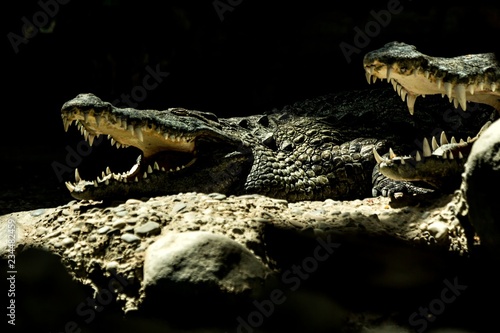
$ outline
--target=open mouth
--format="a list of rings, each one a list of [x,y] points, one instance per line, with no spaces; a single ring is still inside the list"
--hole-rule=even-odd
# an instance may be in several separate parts
[[[98,141],[102,140],[101,136],[105,136],[113,147],[118,148],[136,147],[132,149],[137,155],[133,164],[129,169],[125,170],[123,166],[114,170],[107,166],[93,179],[83,179],[78,169],[75,169],[75,182],[65,182],[70,192],[82,192],[88,187],[95,187],[106,186],[113,182],[126,183],[136,183],[160,173],[176,173],[191,166],[196,162],[195,135],[186,135],[172,132],[146,121],[140,121],[131,120],[124,116],[119,116],[102,111],[97,111],[93,109],[81,110],[75,108],[61,112],[65,131],[74,123],[90,146],[94,145]]]

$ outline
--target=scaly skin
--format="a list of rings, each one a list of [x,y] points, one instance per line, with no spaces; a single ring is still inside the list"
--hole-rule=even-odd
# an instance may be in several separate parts
[[[416,98],[420,96],[439,94],[448,98],[455,108],[460,107],[464,112],[467,108],[467,102],[475,102],[489,105],[500,111],[500,67],[493,53],[465,55],[451,58],[433,57],[418,52],[414,46],[398,42],[392,42],[379,49],[366,54],[363,61],[368,83],[377,79],[386,80],[392,84],[394,89],[407,104],[410,114],[414,114]],[[463,171],[465,162],[475,139],[462,140],[458,142],[454,137],[449,143],[444,132],[439,139],[432,138],[432,145],[424,138],[423,149],[413,156],[396,157],[393,153],[382,159],[375,150],[380,172],[393,180],[424,181],[438,188],[445,186],[455,188],[460,182],[460,176]]]
[[[91,145],[98,134],[107,136],[112,145],[122,147],[133,146],[139,149],[137,163],[124,173],[108,169],[98,176],[83,170],[75,170],[75,178],[66,183],[73,197],[80,199],[111,200],[133,197],[144,197],[189,192],[218,192],[228,194],[256,193],[290,201],[361,198],[381,194],[386,195],[396,191],[419,192],[418,188],[406,181],[390,181],[379,173],[373,150],[392,148],[404,150],[415,149],[415,139],[429,136],[429,129],[440,128],[458,137],[474,135],[485,119],[475,115],[465,121],[456,116],[443,117],[435,111],[447,106],[439,99],[427,98],[420,116],[408,117],[398,97],[388,90],[367,90],[332,94],[304,101],[259,115],[221,119],[212,113],[176,108],[160,111],[117,108],[91,94],[82,94],[64,104],[62,108],[62,117],[65,131],[74,121]],[[433,179],[453,173],[440,169]],[[427,150],[417,147],[423,156],[428,154]]]
[[[66,182],[67,187],[75,198],[100,200],[160,195],[190,191],[207,192],[218,192],[230,194],[257,193],[290,200],[315,200],[329,198],[351,198],[369,195],[371,186],[370,177],[374,163],[372,149],[381,146],[384,140],[380,138],[364,138],[355,133],[339,133],[337,129],[327,122],[325,117],[304,117],[291,114],[280,113],[242,118],[218,119],[215,115],[204,112],[176,108],[162,111],[125,109],[116,108],[91,94],[82,94],[64,104],[62,114],[65,130],[75,121],[90,144],[99,135],[106,135],[116,145],[138,147],[143,153],[130,171],[119,174],[108,170],[94,180],[83,180],[79,171],[75,170],[75,182]]]

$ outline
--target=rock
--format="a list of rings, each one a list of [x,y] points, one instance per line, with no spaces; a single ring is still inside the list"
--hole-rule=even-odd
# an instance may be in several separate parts
[[[480,238],[482,244],[498,255],[500,252],[500,245],[498,241],[500,238],[500,210],[498,206],[498,196],[497,192],[500,187],[500,121],[497,120],[485,130],[472,147],[471,153],[465,166],[465,170],[463,177],[462,192],[467,203],[469,220],[471,224]]]
[[[134,233],[140,236],[153,235],[159,234],[161,230],[161,228],[160,224],[155,222],[149,221],[149,222],[134,228]]]
[[[158,307],[162,307],[166,300],[174,306],[167,313],[174,319],[187,316],[191,313],[208,313],[207,309],[219,306],[221,315],[228,315],[233,306],[236,298],[240,296],[254,298],[262,294],[264,284],[271,271],[256,257],[247,249],[235,241],[225,236],[201,231],[179,233],[169,233],[153,242],[146,251],[144,261],[144,285],[146,297],[145,307],[147,312],[158,311]]]
[[[448,224],[439,221],[435,221],[428,225],[427,230],[430,231],[434,238],[440,241],[446,238],[448,231]]]
[[[133,234],[129,233],[126,233],[121,236],[121,238],[122,240],[128,243],[132,243],[140,241],[140,238]]]

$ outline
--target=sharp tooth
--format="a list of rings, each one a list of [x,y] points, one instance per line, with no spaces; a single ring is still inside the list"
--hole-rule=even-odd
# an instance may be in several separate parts
[[[106,179],[105,183],[104,181],[105,185],[109,185],[110,181],[109,183],[109,179]]]
[[[418,150],[416,153],[415,159],[417,162],[421,161],[421,156]]]
[[[161,171],[165,172],[166,171],[164,167],[161,167]]]
[[[448,153],[444,152],[443,153],[441,156],[443,159],[447,159],[447,154]]]
[[[457,142],[454,136],[453,135],[450,142],[453,144],[456,144]]]
[[[462,153],[459,151],[458,153],[458,157],[459,159],[463,159],[464,158]]]
[[[450,102],[452,101],[455,108],[458,108],[459,102],[457,98],[452,98],[454,99],[450,100]]]
[[[466,142],[462,139],[460,139],[459,143],[461,144],[465,144]]]
[[[121,127],[125,129],[128,127],[127,122],[127,120],[126,119],[122,119],[121,122]]]
[[[371,84],[371,74],[369,72],[365,72],[365,76],[368,83],[369,84]]]
[[[418,95],[408,94],[407,101],[407,103],[408,109],[411,115],[415,114],[414,113],[414,108],[415,102],[417,98]]]
[[[72,192],[76,189],[75,188],[70,182],[65,182],[65,184],[69,191]]]
[[[454,159],[453,153],[450,151],[448,155],[449,159]]]
[[[467,139],[467,143],[468,143],[472,140],[470,136],[468,136]]]
[[[425,137],[423,140],[423,155],[424,157],[428,157],[431,156],[432,152],[430,147],[429,144],[428,140]]]
[[[107,166],[106,169],[106,174],[111,174],[111,171],[109,166]]]
[[[121,148],[122,146],[125,147],[125,145],[120,144],[122,143],[116,142],[116,146],[117,148]]]
[[[435,149],[439,148],[439,146],[436,139],[434,138],[436,137],[432,137],[431,144],[433,150],[437,150]]]
[[[85,128],[84,130],[83,128],[83,132],[84,138],[87,142],[88,140],[88,133]]]
[[[408,93],[403,87],[401,90],[401,98],[404,103],[406,97]]]
[[[111,146],[115,145],[116,141],[111,137],[110,142],[111,140]]]
[[[374,66],[370,66],[369,68],[369,72],[372,76],[374,71]]]
[[[439,78],[437,79],[436,80],[437,88],[440,89],[442,85],[442,80],[443,79]]]
[[[127,131],[128,129],[133,136],[134,134],[134,126],[133,124],[129,124],[127,128]]]
[[[405,163],[404,158],[401,158],[400,160],[402,165],[406,164]]]
[[[138,182],[138,177],[136,176],[134,180],[136,182]]]
[[[69,121],[65,118],[63,119],[64,129],[66,133],[69,129],[70,124],[71,126],[71,121]]]
[[[491,91],[494,92],[496,91],[497,86],[495,82],[492,82],[490,88],[491,86]]]
[[[449,82],[445,82],[444,85],[444,89],[446,94],[450,99],[452,96],[452,84]]]
[[[461,107],[465,112],[466,110],[466,86],[463,84],[458,84],[455,88],[456,99],[458,99],[458,101]]]
[[[88,114],[88,112],[84,112],[84,122],[87,123],[88,123],[89,112]]]
[[[143,177],[144,179],[147,178],[147,172],[144,172]]]
[[[424,73],[425,78],[428,79],[429,79],[429,75],[430,75],[429,71],[426,70]]]
[[[398,86],[397,82],[393,79],[391,79],[391,81],[394,91],[397,91],[397,86]]]
[[[98,184],[96,180],[94,180],[93,183],[94,187],[98,187]]]
[[[479,90],[482,90],[480,91],[484,90],[484,82],[480,82],[478,85]]]
[[[153,171],[150,165],[148,165],[147,170],[148,173],[152,173]]]
[[[413,70],[413,73],[412,73],[415,78],[417,76],[419,72],[419,68],[415,68],[417,69]]]
[[[80,176],[77,168],[75,168],[75,174],[74,172],[75,180],[76,182],[80,182],[81,181],[81,177]]]
[[[389,148],[389,155],[390,159],[394,159],[392,158],[396,157],[396,155],[393,151],[392,148]]]
[[[129,182],[127,180],[127,178],[123,178],[123,182],[125,183]]]
[[[101,178],[104,179],[106,175],[105,171],[102,171],[101,174]],[[99,181],[99,178],[98,179]]]
[[[472,95],[474,95],[475,88],[474,84],[470,84],[468,87],[469,93]]]
[[[134,164],[133,166],[128,173],[130,174],[134,174],[138,168],[139,166],[138,164]]]
[[[375,148],[373,148],[373,152],[375,159],[378,164],[382,162],[382,157],[380,156]]]
[[[155,166],[153,166],[155,170],[159,170],[159,166],[157,162],[155,160],[154,165]]]
[[[102,119],[100,115],[94,115],[97,127],[99,127],[101,120]]]
[[[145,141],[144,140],[142,130],[140,127],[136,127],[135,129],[135,133],[137,137],[138,137],[141,142]]]
[[[396,93],[397,92],[400,97],[401,95],[401,89],[404,89],[401,87],[403,86],[398,84],[397,87]]]
[[[89,134],[88,141],[89,141],[89,145],[92,146],[93,143],[95,138],[95,135],[91,134]]]
[[[442,145],[447,144],[449,143],[445,133],[443,130],[440,137],[440,144]]]
[[[392,68],[393,67],[387,67],[386,75],[386,79],[389,80],[391,78]]]

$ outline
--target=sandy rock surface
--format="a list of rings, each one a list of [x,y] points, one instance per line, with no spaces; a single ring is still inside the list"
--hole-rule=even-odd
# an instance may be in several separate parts
[[[170,315],[161,314],[169,320],[184,322],[194,313],[210,313],[201,321],[216,325],[222,322],[237,325],[240,329],[247,325],[256,306],[251,300],[274,297],[276,301],[289,298],[287,311],[302,311],[291,307],[302,290],[325,290],[320,300],[336,310],[338,318],[299,318],[320,327],[358,327],[360,322],[373,319],[351,318],[350,302],[357,297],[378,298],[383,291],[389,299],[400,300],[402,290],[409,290],[407,297],[418,294],[421,288],[440,279],[447,269],[468,257],[468,246],[465,231],[456,216],[456,195],[447,195],[421,200],[399,200],[379,197],[350,201],[331,200],[293,203],[257,195],[229,196],[218,194],[185,193],[177,195],[138,200],[134,199],[105,205],[99,202],[73,201],[58,207],[8,214],[1,217],[0,228],[5,228],[9,221],[16,223],[18,253],[28,249],[43,249],[58,256],[72,278],[98,295],[103,291],[111,291],[122,314],[154,314],[160,302],[170,295],[176,303],[169,311]],[[218,314],[225,314],[219,318],[206,308],[219,307]],[[7,244],[1,243],[2,254],[6,256]],[[281,316],[270,316],[279,323]]]

